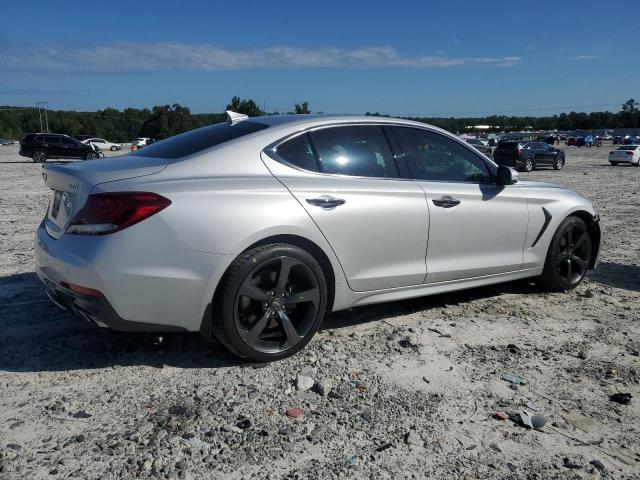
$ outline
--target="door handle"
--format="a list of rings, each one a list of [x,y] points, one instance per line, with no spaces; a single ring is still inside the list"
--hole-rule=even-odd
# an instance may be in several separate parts
[[[344,199],[336,198],[329,196],[322,196],[318,198],[305,199],[307,200],[305,201],[311,205],[318,206],[324,209],[331,209],[344,204],[345,200]]]
[[[448,208],[450,208],[458,205],[461,203],[460,200],[458,200],[449,196],[445,196],[439,199],[434,199],[432,200],[433,204],[439,207]]]

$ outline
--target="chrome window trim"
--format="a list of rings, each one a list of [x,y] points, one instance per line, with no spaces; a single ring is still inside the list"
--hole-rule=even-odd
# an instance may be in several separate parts
[[[434,180],[420,179],[411,177],[401,176],[395,178],[383,177],[366,177],[310,171],[299,167],[291,163],[277,155],[277,147],[286,142],[298,136],[317,130],[335,127],[352,126],[381,126],[410,128],[422,130],[441,135],[455,141],[481,160],[490,164],[497,170],[498,165],[490,159],[474,149],[473,147],[450,133],[444,133],[439,129],[434,128],[426,124],[421,126],[399,122],[378,122],[374,121],[368,122],[357,121],[353,122],[338,122],[330,124],[318,125],[307,127],[282,137],[268,145],[262,150],[268,157],[284,165],[304,173],[326,176],[358,178],[364,179],[409,181],[420,182],[447,183],[454,183],[474,185],[495,185],[495,181],[489,182],[467,182]],[[387,140],[393,156],[393,147],[387,138]],[[404,152],[400,153],[404,156]],[[492,173],[489,168],[489,173]]]

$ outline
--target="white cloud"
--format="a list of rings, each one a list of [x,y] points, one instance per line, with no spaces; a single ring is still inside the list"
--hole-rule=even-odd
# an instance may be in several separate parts
[[[600,56],[596,55],[592,55],[582,54],[584,55],[579,55],[568,57],[568,60],[581,61],[592,60],[600,58]]]
[[[329,47],[310,49],[280,46],[257,49],[229,49],[208,44],[118,42],[109,44],[89,46],[70,46],[55,44],[40,46],[14,46],[0,45],[0,71],[71,72],[102,72],[107,73],[173,71],[217,71],[228,70],[301,68],[388,68],[392,67],[423,68],[453,67],[466,65],[511,66],[520,63],[522,59],[518,56],[457,57],[444,55],[403,55],[391,47],[369,47],[349,50]]]

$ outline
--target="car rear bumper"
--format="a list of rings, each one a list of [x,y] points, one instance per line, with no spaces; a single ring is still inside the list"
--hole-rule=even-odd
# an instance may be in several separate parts
[[[50,298],[58,305],[101,326],[124,331],[199,331],[217,280],[222,274],[217,271],[225,267],[225,256],[197,252],[190,249],[166,225],[162,219],[153,217],[113,235],[95,236],[63,235],[58,239],[52,238],[47,232],[43,222],[38,229],[35,244],[37,272]],[[87,296],[83,290],[94,292]]]

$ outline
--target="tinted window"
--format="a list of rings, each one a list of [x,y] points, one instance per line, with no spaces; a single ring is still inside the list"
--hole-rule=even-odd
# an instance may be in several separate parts
[[[318,171],[318,166],[308,133],[294,138],[277,147],[277,153],[281,158],[294,165],[300,168],[311,171]]]
[[[60,137],[61,143],[68,145],[78,145],[79,143],[79,142],[73,139],[65,137]]]
[[[416,179],[436,181],[482,183],[492,183],[492,176],[486,161],[462,144],[441,134],[421,129],[399,127],[395,129],[401,143],[407,161],[412,174]]]
[[[379,177],[398,178],[398,171],[385,135],[381,126],[344,126],[323,129],[312,132],[312,136],[317,148],[321,171],[327,173],[369,177]]]
[[[43,136],[43,142],[53,144],[61,144],[60,137],[56,136]]]
[[[242,121],[235,124],[230,124],[225,122],[201,128],[177,135],[168,139],[154,143],[137,152],[130,154],[136,156],[167,158],[180,158],[223,143],[264,129],[268,127],[267,125],[255,122],[247,121]]]

